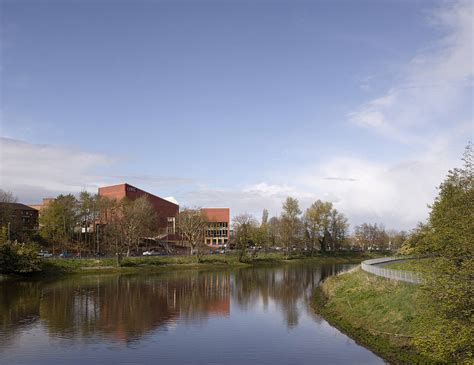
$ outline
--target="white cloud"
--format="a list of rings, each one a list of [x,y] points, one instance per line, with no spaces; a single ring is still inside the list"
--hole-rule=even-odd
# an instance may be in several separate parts
[[[432,44],[430,48],[419,52],[401,72],[399,81],[387,92],[362,105],[355,110],[348,114],[349,120],[358,125],[375,131],[387,137],[406,143],[426,143],[432,133],[462,122],[463,117],[459,117],[462,110],[472,118],[473,80],[474,75],[473,58],[473,45],[474,23],[473,6],[470,0],[446,4],[430,14],[431,24],[443,29],[447,35],[443,38]]]
[[[116,159],[106,155],[86,152],[67,147],[34,144],[22,141],[1,137],[0,142],[0,159],[1,163],[0,174],[0,184],[2,189],[9,190],[18,195],[20,199],[27,202],[36,201],[42,197],[54,195],[61,193],[76,193],[84,189],[94,191],[100,183],[97,177],[97,169],[111,165]]]

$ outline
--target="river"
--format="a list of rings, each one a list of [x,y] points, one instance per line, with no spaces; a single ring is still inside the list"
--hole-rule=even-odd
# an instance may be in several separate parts
[[[0,281],[0,365],[25,364],[86,364],[343,364],[384,364],[383,360],[331,326],[311,309],[310,300],[313,290],[325,277],[349,269],[352,265],[302,265],[210,271],[173,271],[159,274],[71,276],[56,280],[40,281]]]

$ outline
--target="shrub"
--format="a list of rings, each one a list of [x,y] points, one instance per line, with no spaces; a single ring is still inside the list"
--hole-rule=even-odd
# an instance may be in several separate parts
[[[39,248],[34,244],[28,244],[8,241],[0,245],[0,274],[23,274],[41,271],[41,262],[37,255]]]

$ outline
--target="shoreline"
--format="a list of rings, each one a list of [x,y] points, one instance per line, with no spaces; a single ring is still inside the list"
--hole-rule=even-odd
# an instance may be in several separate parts
[[[296,256],[288,258],[284,255],[279,253],[263,254],[247,262],[239,262],[236,255],[211,255],[203,256],[202,261],[198,263],[195,257],[187,256],[132,257],[126,258],[120,267],[113,265],[114,258],[96,259],[89,258],[77,259],[45,259],[42,271],[24,275],[3,275],[3,279],[12,278],[23,279],[27,278],[50,279],[67,275],[114,274],[125,274],[156,273],[181,270],[202,270],[229,269],[272,266],[281,265],[310,264],[357,264],[366,259],[375,256],[364,253],[353,253],[319,254],[312,256]]]
[[[409,363],[422,364],[429,364],[434,362],[430,359],[417,352],[411,342],[412,337],[410,334],[396,333],[369,328],[368,325],[375,327],[380,323],[372,322],[369,313],[365,319],[362,317],[354,318],[351,313],[359,303],[351,303],[350,296],[354,295],[354,302],[360,287],[355,291],[344,298],[347,304],[347,310],[341,310],[338,306],[334,304],[334,300],[342,300],[342,296],[337,294],[331,287],[332,295],[329,296],[324,292],[328,290],[324,285],[334,285],[330,280],[338,277],[334,276],[329,278],[314,290],[311,300],[311,306],[316,313],[320,315],[332,326],[336,328],[351,338],[360,345],[365,347],[379,356],[383,359],[391,364],[405,364]],[[338,276],[356,275],[362,272],[360,267]],[[387,279],[375,277],[374,280],[391,282]],[[384,294],[388,296],[393,295],[388,288]],[[370,302],[372,298],[367,298],[366,301]],[[361,320],[360,324],[357,320]]]

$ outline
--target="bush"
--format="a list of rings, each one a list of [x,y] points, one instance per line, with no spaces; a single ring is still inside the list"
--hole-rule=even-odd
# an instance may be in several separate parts
[[[23,274],[41,271],[41,262],[37,255],[39,248],[34,244],[28,244],[8,241],[0,245],[0,274]]]

